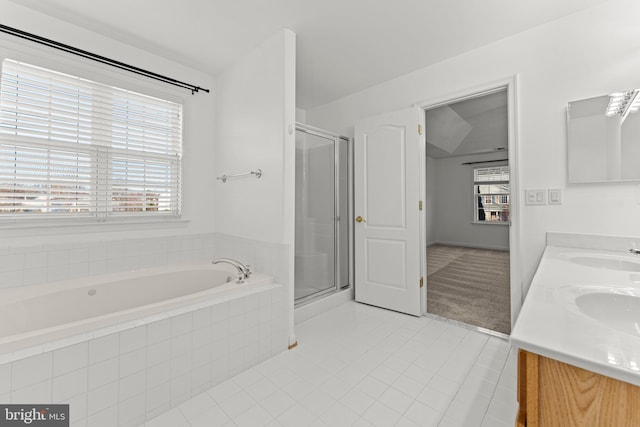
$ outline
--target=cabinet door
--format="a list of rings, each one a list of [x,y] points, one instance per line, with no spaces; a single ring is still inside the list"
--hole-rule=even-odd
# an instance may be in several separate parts
[[[519,354],[518,381],[518,397],[520,408],[516,422],[516,426],[539,427],[606,426],[636,427],[640,425],[640,387],[548,358],[521,350]]]

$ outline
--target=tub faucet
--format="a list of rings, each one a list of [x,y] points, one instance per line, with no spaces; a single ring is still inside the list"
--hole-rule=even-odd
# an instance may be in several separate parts
[[[227,258],[217,258],[212,261],[212,264],[222,263],[226,263],[234,266],[237,270],[238,274],[238,278],[236,283],[244,283],[244,280],[248,278],[251,274],[250,266],[244,264],[239,261],[233,259]]]
[[[640,255],[640,249],[632,248],[628,250],[630,251],[629,252],[636,255]]]

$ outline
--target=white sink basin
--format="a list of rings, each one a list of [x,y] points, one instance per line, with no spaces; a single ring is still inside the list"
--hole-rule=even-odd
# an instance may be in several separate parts
[[[576,255],[569,257],[569,260],[574,263],[590,267],[623,271],[640,272],[640,261],[629,260],[616,257],[612,257],[593,255]]]
[[[632,295],[612,292],[583,293],[575,298],[575,302],[577,306],[583,313],[607,326],[629,334],[640,336],[640,297]]]

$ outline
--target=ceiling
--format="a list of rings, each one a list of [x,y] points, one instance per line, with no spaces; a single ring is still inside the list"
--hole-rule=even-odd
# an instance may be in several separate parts
[[[297,104],[299,108],[309,109],[484,45],[592,6],[607,0],[446,0],[211,0],[10,0],[16,3],[198,69],[215,75],[238,59],[244,53],[283,27],[288,27],[297,34]]]
[[[508,120],[507,93],[506,88],[499,91],[448,104],[443,106],[427,110],[425,123],[426,135],[426,148],[427,156],[434,158],[442,158],[501,151],[506,151],[508,147]]]

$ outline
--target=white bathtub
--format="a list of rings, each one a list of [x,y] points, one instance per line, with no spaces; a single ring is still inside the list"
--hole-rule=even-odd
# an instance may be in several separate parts
[[[28,287],[0,290],[0,355],[22,350],[38,344],[49,343],[49,349],[54,340],[64,339],[89,331],[96,332],[100,329],[121,324],[119,330],[132,326],[122,323],[136,319],[138,324],[153,321],[148,317],[160,313],[166,315],[169,311],[211,300],[212,296],[225,299],[251,289],[258,285],[271,282],[271,277],[255,273],[243,284],[235,283],[236,277],[235,269],[230,266],[202,264],[147,269]],[[104,332],[110,333],[113,329]]]
[[[117,426],[136,425],[181,402],[217,383],[286,348],[286,334],[284,326],[282,288],[267,275],[254,273],[243,285],[236,283],[235,267],[223,265],[199,264],[148,269],[25,287],[0,290],[0,401],[19,401],[38,396],[38,401],[60,404],[76,392],[89,402],[82,411],[77,411],[74,422],[86,419],[89,424],[99,424],[100,417],[113,421],[113,417],[120,417]],[[100,371],[106,360],[119,366],[112,378],[103,378],[100,384],[93,382],[91,372]],[[101,389],[110,386],[118,391],[113,407],[103,408]],[[65,380],[65,375],[84,375],[76,391],[68,392],[69,384],[75,376]],[[135,408],[135,414],[122,412],[123,408]],[[147,378],[141,382],[136,376]],[[138,384],[138,390],[129,384]],[[96,403],[90,402],[95,394]]]

